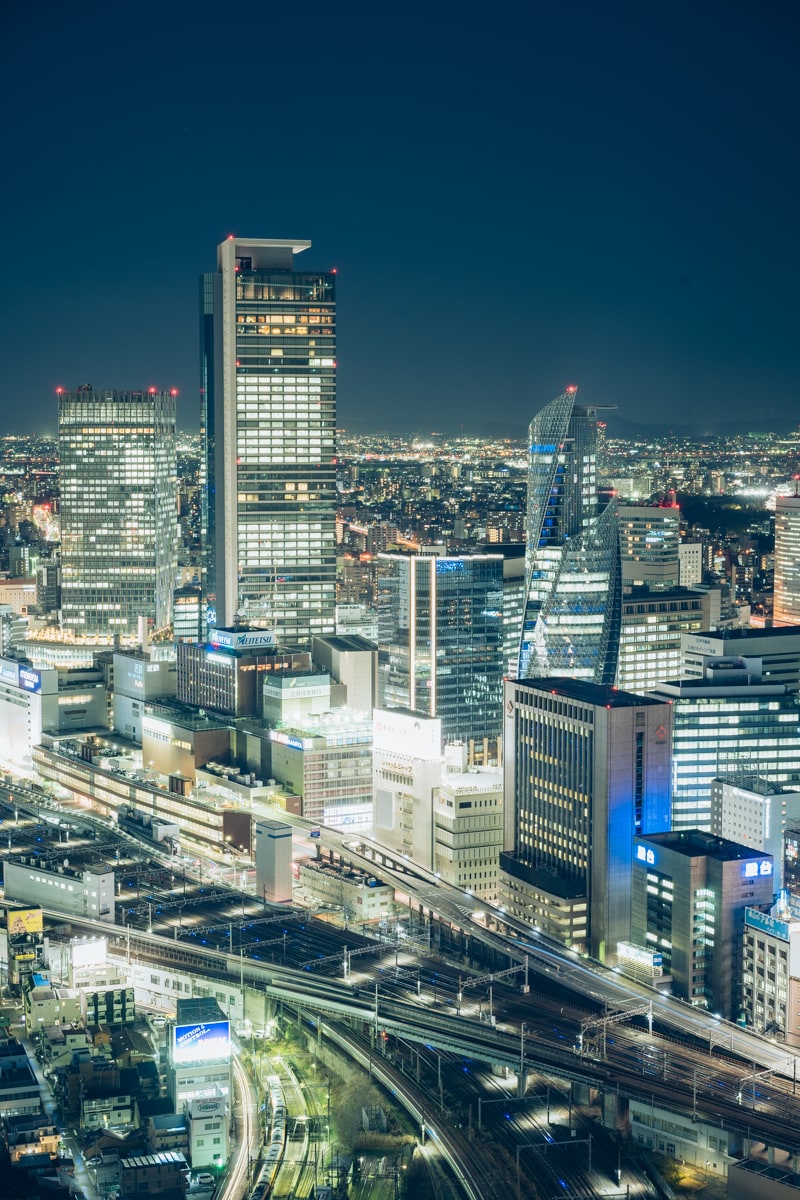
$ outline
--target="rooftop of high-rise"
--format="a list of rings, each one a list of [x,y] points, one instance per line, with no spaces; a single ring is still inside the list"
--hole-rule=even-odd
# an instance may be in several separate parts
[[[665,702],[660,698],[640,695],[617,688],[611,685],[596,684],[589,681],[558,677],[519,679],[518,684],[554,694],[583,703],[610,708],[641,707]]]
[[[704,856],[720,861],[734,861],[746,859],[772,857],[766,853],[699,829],[688,829],[652,834],[642,837],[641,841],[691,857]]]

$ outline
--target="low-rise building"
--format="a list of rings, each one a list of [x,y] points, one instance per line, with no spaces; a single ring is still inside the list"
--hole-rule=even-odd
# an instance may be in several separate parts
[[[208,1167],[222,1168],[226,1165],[229,1152],[229,1138],[230,1116],[226,1099],[221,1096],[198,1099],[188,1102],[184,1109],[187,1121],[189,1140],[189,1159],[193,1169]]]
[[[13,1116],[5,1116],[4,1122],[7,1148],[12,1166],[23,1165],[26,1158],[32,1155],[46,1155],[51,1161],[58,1157],[61,1137],[52,1119],[40,1108],[37,1113]]]
[[[335,866],[325,861],[308,859],[299,863],[299,882],[308,897],[323,905],[329,905],[341,909],[345,922],[363,924],[387,919],[394,914],[394,888],[355,868]]]
[[[4,865],[4,885],[6,898],[97,919],[114,924],[115,875],[112,869],[76,869],[68,864],[55,867],[46,866],[44,859],[38,856],[23,856],[8,860]]]
[[[126,1200],[146,1194],[150,1196],[171,1192],[185,1194],[188,1185],[189,1169],[184,1155],[176,1151],[166,1151],[155,1154],[120,1157],[119,1164],[119,1190],[120,1200]]]
[[[789,1045],[800,1046],[800,901],[793,897],[786,897],[767,914],[751,907],[746,909],[743,940],[741,1016],[747,1026],[762,1034],[783,1039]]]

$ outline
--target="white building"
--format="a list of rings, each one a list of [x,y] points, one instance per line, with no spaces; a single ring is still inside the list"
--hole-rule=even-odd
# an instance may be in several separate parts
[[[697,1167],[705,1175],[710,1173],[726,1178],[728,1167],[736,1159],[728,1153],[728,1134],[717,1124],[708,1124],[668,1109],[656,1107],[652,1101],[629,1100],[629,1115],[632,1139],[637,1146],[677,1159]],[[652,1060],[653,1073],[658,1073],[655,1055]]]
[[[372,822],[372,745],[373,725],[371,713],[339,708],[332,711],[307,717],[301,725],[270,731],[271,753],[271,774],[287,790],[300,799],[302,815],[309,819],[343,831],[367,831]]]
[[[115,923],[115,875],[111,869],[96,871],[74,869],[68,864],[48,869],[27,857],[17,861],[8,860],[4,867],[5,899],[92,917],[111,924]]]
[[[434,807],[434,870],[446,882],[491,902],[497,900],[500,851],[503,847],[503,772],[501,768],[476,768],[469,772],[447,771],[443,774]]]
[[[274,903],[290,902],[292,898],[292,826],[284,822],[268,819],[256,821],[255,829],[256,894],[259,898]]]
[[[227,1102],[222,1095],[196,1099],[186,1102],[184,1109],[186,1117],[189,1139],[189,1159],[193,1170],[206,1167],[222,1168],[226,1165],[229,1151],[229,1141],[230,1117]]]
[[[373,839],[388,850],[409,858],[428,870],[434,870],[434,809],[442,774],[441,739],[441,720],[401,709],[381,710],[374,711],[373,754],[374,813],[373,822]]]
[[[40,744],[43,732],[59,733],[108,726],[108,694],[99,671],[91,669],[79,670],[35,669],[30,662],[11,659],[0,659],[0,757],[17,766],[29,766],[33,747]]]
[[[623,588],[627,591],[633,588],[645,586],[655,590],[668,590],[677,587],[679,576],[679,560],[678,556],[680,511],[677,506],[637,506],[620,504],[618,510]]]
[[[783,886],[783,837],[787,828],[796,828],[800,819],[800,790],[792,790],[751,773],[742,773],[715,778],[711,784],[711,809],[710,832],[757,850],[772,854],[774,862],[774,891],[779,893]]]
[[[702,582],[703,574],[703,546],[701,542],[681,542],[678,548],[679,576],[679,585],[683,587],[691,587]]]
[[[151,657],[149,653],[135,651],[113,654],[113,726],[122,736],[131,741],[140,744],[142,740],[142,719],[145,701],[163,697],[174,697],[176,693],[177,669],[174,649],[168,657]]]
[[[686,633],[681,639],[681,660],[680,673],[673,678],[702,679],[704,671],[704,664],[711,659],[736,656],[757,657],[761,662],[761,677],[764,682],[784,684],[790,691],[800,691],[800,627],[714,629],[706,626],[704,632]]]
[[[800,497],[796,494],[792,496],[778,496],[776,500],[775,521],[774,597],[773,617],[776,624],[795,625],[800,624]]]

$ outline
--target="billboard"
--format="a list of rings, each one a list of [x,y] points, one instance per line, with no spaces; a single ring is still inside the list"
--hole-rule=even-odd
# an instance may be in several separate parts
[[[7,928],[9,936],[13,938],[22,937],[29,934],[43,934],[43,911],[39,908],[33,909],[7,910]]]
[[[188,1025],[175,1025],[173,1032],[173,1063],[180,1065],[210,1061],[222,1061],[230,1058],[231,1052],[230,1023],[226,1020],[214,1022],[198,1022]]]
[[[29,691],[37,693],[41,692],[42,688],[41,673],[37,670],[20,665],[18,672],[18,682],[20,687]]]
[[[239,631],[214,628],[209,630],[209,641],[212,645],[227,649],[240,651],[245,650],[255,650],[273,647],[276,645],[276,635],[274,631],[257,630]]]
[[[107,949],[108,943],[106,938],[94,938],[78,941],[74,939],[71,943],[71,954],[73,971],[101,965],[107,963]]]
[[[441,757],[441,720],[393,710],[375,710],[373,725],[373,750],[387,751],[425,760],[437,759]]]

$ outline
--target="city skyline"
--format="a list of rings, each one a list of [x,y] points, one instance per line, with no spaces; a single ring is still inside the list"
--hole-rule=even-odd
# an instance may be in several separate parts
[[[584,4],[569,13],[507,11],[488,24],[445,6],[402,13],[307,9],[301,37],[290,14],[250,14],[246,38],[236,40],[237,86],[218,86],[218,19],[201,3],[190,28],[180,13],[141,7],[134,16],[86,7],[77,13],[17,11],[11,16],[3,81],[14,120],[7,132],[7,259],[0,309],[9,345],[0,380],[6,430],[55,432],[55,387],[178,388],[180,428],[197,427],[200,413],[193,278],[213,267],[212,246],[229,234],[308,235],[314,242],[309,269],[340,272],[340,424],[351,429],[483,430],[492,422],[521,433],[543,401],[574,381],[591,404],[618,404],[618,421],[671,424],[750,420],[759,426],[790,420],[798,375],[795,344],[797,251],[792,200],[797,168],[786,152],[797,102],[794,62],[797,15],[772,7],[757,12],[675,5],[665,14],[625,3],[600,10]],[[159,79],[154,89],[93,83],[98,74]],[[488,284],[499,270],[509,282]]]

